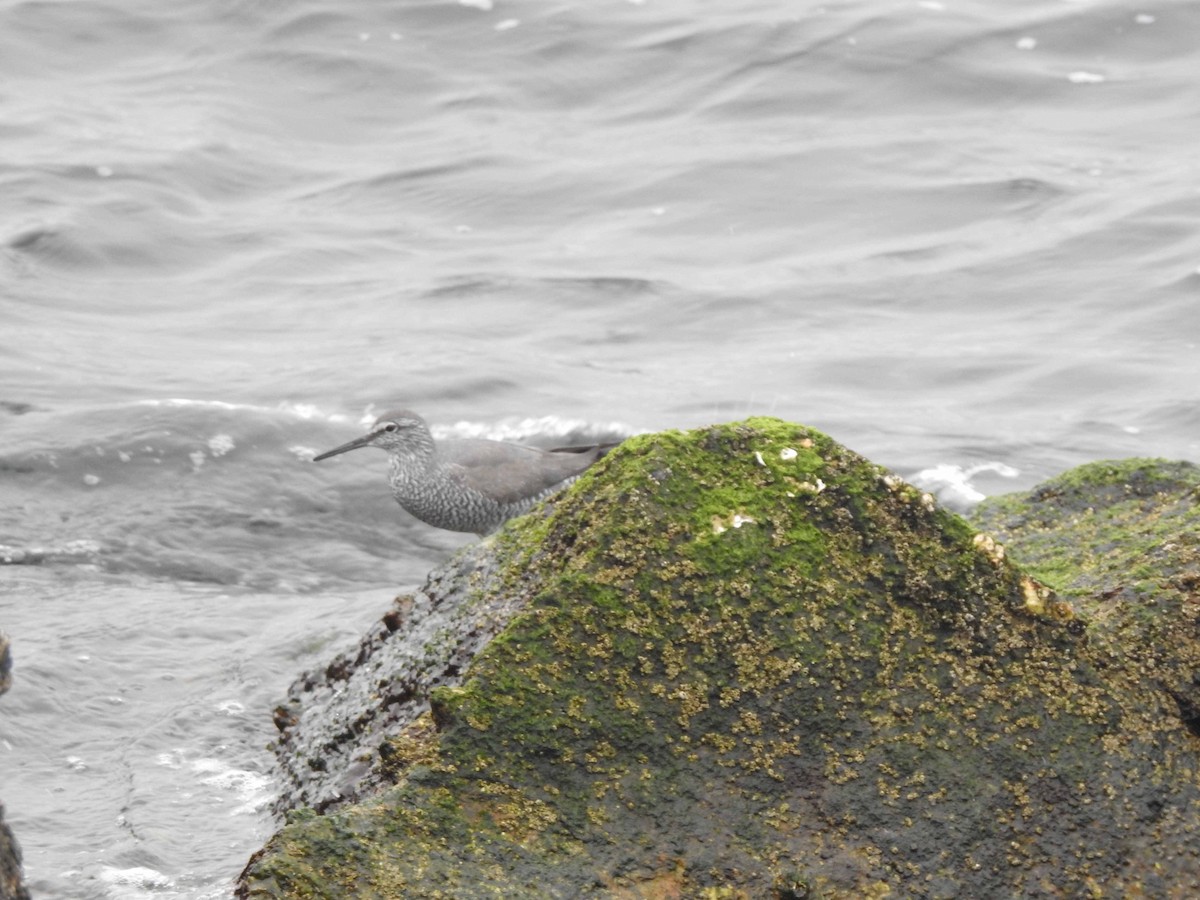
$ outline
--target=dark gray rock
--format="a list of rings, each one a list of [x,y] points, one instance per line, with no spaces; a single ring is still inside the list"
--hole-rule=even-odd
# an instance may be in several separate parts
[[[10,829],[4,822],[4,807],[0,802],[0,900],[29,900],[29,895],[23,886],[20,849]],[[11,684],[11,673],[12,661],[9,638],[0,632],[0,694],[6,692]]]
[[[325,810],[360,798],[377,784],[369,762],[376,760],[383,737],[412,723],[429,705],[430,689],[459,684],[470,661],[499,632],[519,604],[497,581],[494,558],[486,542],[469,547],[431,575],[420,591],[399,597],[354,649],[335,658],[324,669],[307,673],[290,687],[287,701],[275,710],[275,722],[281,733],[275,748],[285,783],[276,807],[282,811],[304,806]]]

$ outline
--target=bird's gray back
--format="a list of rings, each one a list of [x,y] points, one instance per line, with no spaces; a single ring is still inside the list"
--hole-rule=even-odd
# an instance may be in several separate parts
[[[528,501],[529,505],[583,473],[600,456],[600,450],[593,448],[580,452],[555,452],[519,444],[483,440],[464,439],[439,442],[440,461],[462,484],[502,505],[518,504]]]
[[[485,534],[495,530],[508,519],[526,512],[538,502],[575,479],[604,451],[598,447],[582,452],[553,452],[518,444],[472,439],[439,441],[436,455],[424,461],[400,455],[392,455],[390,480],[394,498],[409,512],[426,523],[445,529]]]

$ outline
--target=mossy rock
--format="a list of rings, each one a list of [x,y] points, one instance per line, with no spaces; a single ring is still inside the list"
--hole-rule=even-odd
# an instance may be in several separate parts
[[[523,599],[518,612],[473,662],[462,685],[434,690],[429,712],[387,743],[378,768],[395,782],[370,800],[322,815],[301,811],[250,861],[239,886],[240,897],[830,897],[1189,896],[1200,872],[1194,836],[1200,820],[1196,740],[1179,718],[1133,694],[1107,652],[1096,655],[1083,619],[1012,563],[1002,547],[901,480],[814,430],[768,418],[630,439],[586,475],[551,509],[512,521],[490,545],[506,592]]]
[[[1132,459],[1091,463],[1062,474],[1027,493],[988,499],[973,513],[973,521],[1004,543],[1015,562],[1068,598],[1087,621],[1091,657],[1110,670],[1108,680],[1121,683],[1120,696],[1127,701],[1149,704],[1157,710],[1175,704],[1179,716],[1194,734],[1200,735],[1200,468],[1190,463],[1157,459]]]

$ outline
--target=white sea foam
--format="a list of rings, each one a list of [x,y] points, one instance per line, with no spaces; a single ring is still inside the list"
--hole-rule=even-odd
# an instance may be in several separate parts
[[[172,878],[157,870],[143,866],[123,868],[105,866],[98,871],[98,879],[110,888],[109,896],[122,900],[153,896],[156,891],[172,887],[173,883]]]
[[[212,409],[226,411],[244,411],[265,414],[280,414],[307,421],[315,420],[336,423],[348,421],[348,417],[341,413],[324,411],[319,407],[310,403],[281,402],[272,406],[259,404],[234,403],[215,399],[183,398],[148,398],[136,401],[134,405],[166,408],[191,408]]]
[[[184,755],[183,751],[179,749],[162,752],[156,755],[155,760],[156,764],[163,767],[171,769],[180,769],[183,763]]]
[[[1007,478],[1014,478],[1020,474],[1018,470],[1004,463],[992,461],[965,468],[957,465],[945,463],[921,470],[908,479],[914,485],[935,494],[944,505],[952,509],[962,511],[982,501],[988,496],[976,489],[972,481],[975,476],[986,473],[994,474]]]
[[[205,399],[175,398],[157,399],[152,398],[136,401],[136,405],[159,407],[178,408],[194,407],[230,410],[260,410],[264,408],[252,405],[231,403],[224,401]]]
[[[449,426],[431,425],[431,431],[435,438],[483,438],[495,440],[521,441],[539,437],[555,438],[581,434],[594,435],[629,435],[635,431],[627,424],[618,422],[598,423],[580,419],[551,416],[511,418],[489,423],[461,420]]]
[[[269,776],[231,766],[222,760],[206,757],[191,761],[190,768],[199,778],[200,784],[231,796],[240,803],[229,811],[231,815],[249,814],[258,811],[270,803],[274,795],[274,782]]]

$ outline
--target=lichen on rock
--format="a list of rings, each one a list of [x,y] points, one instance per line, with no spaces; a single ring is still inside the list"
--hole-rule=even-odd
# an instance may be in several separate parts
[[[1083,618],[1032,569],[1022,572],[998,537],[985,537],[923,493],[815,430],[771,419],[630,438],[550,507],[513,521],[487,544],[487,593],[504,597],[507,618],[455,683],[431,688],[428,709],[388,735],[374,760],[375,795],[319,813],[300,809],[247,867],[238,888],[242,897],[787,897],[1179,895],[1200,873],[1193,835],[1200,818],[1196,740],[1178,718],[1148,712],[1109,652],[1096,652]],[[1173,854],[1146,856],[1147,845],[1172,846]]]

